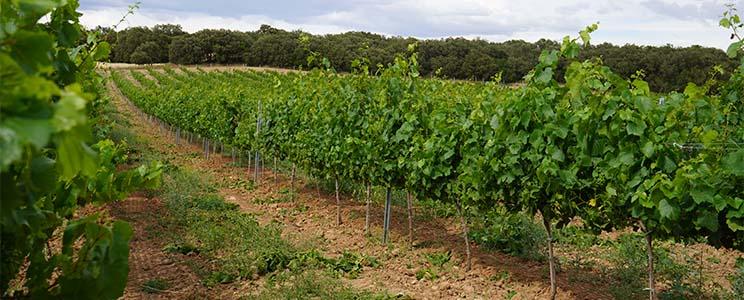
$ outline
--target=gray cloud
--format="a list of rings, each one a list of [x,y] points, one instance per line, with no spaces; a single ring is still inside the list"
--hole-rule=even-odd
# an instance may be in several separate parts
[[[139,11],[126,21],[128,26],[150,26],[160,23],[179,23],[190,32],[206,28],[222,28],[240,30],[255,30],[262,23],[290,30],[300,29],[314,33],[330,33],[354,30],[422,38],[455,36],[478,37],[494,40],[517,39],[535,40],[542,38],[557,40],[595,22],[601,22],[600,31],[595,34],[595,42],[607,41],[615,43],[660,44],[672,43],[678,45],[699,44],[723,48],[727,46],[726,32],[718,27],[716,20],[723,10],[724,0],[627,0],[620,2],[613,0],[525,0],[521,1],[507,0],[352,0],[342,1],[320,0],[294,1],[284,0],[262,1],[241,1],[219,0],[205,1],[185,0],[144,0]],[[118,19],[132,0],[82,0],[83,23],[90,26],[107,25]],[[740,8],[744,9],[744,0],[736,0]]]
[[[697,20],[701,21],[712,20],[716,20],[722,15],[722,8],[725,3],[733,3],[738,4],[740,8],[744,5],[744,1],[722,1],[696,1],[693,3],[687,3],[683,4],[661,0],[647,0],[640,3],[646,8],[661,15],[686,20]]]
[[[337,11],[342,11],[386,2],[384,1],[360,0],[337,1],[327,0],[315,0],[293,1],[288,0],[256,1],[214,0],[209,1],[189,0],[160,0],[156,1],[142,1],[141,7],[148,10],[182,12],[198,12],[211,15],[227,17],[239,17],[245,15],[264,15],[295,22],[301,21],[308,18]],[[81,9],[96,9],[108,7],[125,7],[134,1],[121,0],[93,0],[89,1],[81,1]]]

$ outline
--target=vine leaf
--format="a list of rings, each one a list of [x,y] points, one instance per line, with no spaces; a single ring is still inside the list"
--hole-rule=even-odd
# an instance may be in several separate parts
[[[723,158],[722,162],[722,166],[723,170],[727,172],[736,176],[744,176],[744,149],[738,151],[730,153]]]

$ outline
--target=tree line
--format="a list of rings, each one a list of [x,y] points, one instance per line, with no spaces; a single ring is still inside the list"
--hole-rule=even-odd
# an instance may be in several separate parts
[[[245,32],[220,29],[207,29],[192,33],[185,32],[180,25],[164,24],[151,27],[132,27],[117,32],[109,28],[96,28],[113,45],[111,62],[146,64],[155,63],[197,64],[241,64],[287,68],[295,68],[307,65],[307,58],[312,52],[328,59],[331,67],[340,72],[351,72],[353,60],[366,60],[372,73],[394,61],[396,54],[405,52],[408,44],[418,43],[420,70],[422,75],[454,79],[477,80],[488,80],[499,74],[504,83],[519,83],[538,61],[540,53],[545,50],[559,50],[560,42],[544,39],[533,43],[520,40],[493,42],[477,39],[454,38],[419,40],[408,37],[389,37],[373,33],[352,31],[338,34],[314,35],[299,31],[287,31],[263,24],[258,30]],[[590,46],[582,52],[581,59],[597,58],[621,76],[630,77],[641,72],[653,91],[664,92],[683,89],[690,82],[700,85],[705,83],[716,66],[720,66],[725,78],[737,64],[720,49],[699,46],[675,47],[671,45],[659,46],[617,45],[603,43]],[[556,71],[557,75],[562,75],[567,65],[563,60]],[[308,42],[302,43],[303,38]]]

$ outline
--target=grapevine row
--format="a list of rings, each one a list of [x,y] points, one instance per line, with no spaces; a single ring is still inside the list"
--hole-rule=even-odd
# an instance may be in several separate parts
[[[361,72],[340,75],[331,70],[317,69],[304,73],[287,73],[242,71],[226,72],[147,72],[155,81],[132,71],[136,85],[114,71],[113,78],[123,93],[145,112],[179,128],[243,150],[257,151],[295,163],[315,176],[333,179],[343,178],[372,185],[406,190],[417,199],[430,199],[486,209],[501,207],[540,215],[551,239],[551,229],[578,217],[595,230],[610,230],[633,226],[644,230],[650,250],[653,237],[693,238],[706,236],[710,243],[730,246],[741,241],[744,219],[744,106],[743,67],[726,82],[717,82],[713,76],[705,86],[689,85],[684,91],[661,95],[651,92],[641,75],[623,79],[598,60],[576,61],[580,49],[596,26],[591,26],[580,33],[581,39],[565,39],[560,51],[544,51],[536,67],[525,78],[525,86],[510,89],[495,82],[483,84],[420,78],[415,51],[403,56],[374,76]],[[553,74],[562,60],[568,62],[565,84],[560,84]],[[552,294],[556,295],[552,245],[549,254]]]

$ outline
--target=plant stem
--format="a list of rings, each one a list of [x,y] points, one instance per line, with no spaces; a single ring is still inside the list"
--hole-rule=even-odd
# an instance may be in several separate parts
[[[277,164],[277,160],[276,155],[273,159],[273,165],[274,181],[275,186],[277,183],[278,177]]]
[[[548,259],[549,263],[550,283],[550,299],[553,300],[556,298],[557,291],[556,284],[556,275],[554,254],[553,245],[552,225],[550,219],[546,217],[544,213],[542,213],[543,219],[543,223],[545,227],[547,233],[548,239]]]
[[[469,238],[469,232],[468,223],[465,215],[459,197],[456,201],[457,210],[460,216],[463,236],[465,244],[466,260],[466,271],[470,271],[472,266],[471,254]]]
[[[291,178],[290,183],[291,181],[291,191],[292,195],[291,197],[294,202],[296,192],[294,187],[296,172],[296,164],[294,163],[292,163]]]
[[[408,234],[410,246],[412,249],[414,243],[413,236],[413,215],[412,198],[410,192],[406,192],[407,199],[408,221]]]
[[[383,234],[383,243],[387,245],[389,231],[391,208],[391,189],[389,186],[386,190],[386,198],[384,215]]]
[[[335,187],[336,207],[337,205],[336,214],[337,212],[336,219],[336,226],[340,226],[342,222],[341,217],[341,207],[339,193],[339,185],[338,178],[336,175],[335,180]]]
[[[648,280],[649,300],[656,300],[657,298],[656,290],[655,286],[654,263],[653,242],[653,238],[650,230],[648,230],[644,224],[640,221],[641,228],[645,235],[646,244],[648,260],[647,259]]]
[[[365,235],[369,235],[370,215],[371,195],[371,184],[367,181],[366,188],[366,198],[365,219],[365,225],[364,232],[365,230]]]

